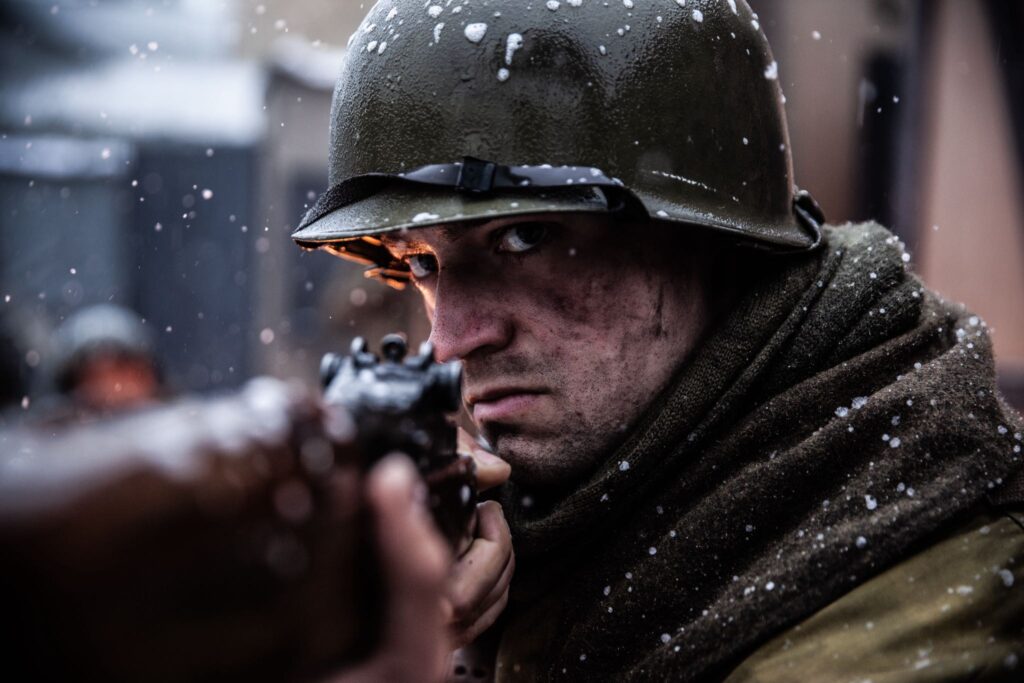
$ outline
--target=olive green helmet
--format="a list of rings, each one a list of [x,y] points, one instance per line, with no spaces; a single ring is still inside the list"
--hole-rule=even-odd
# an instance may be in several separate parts
[[[404,265],[393,260],[375,236],[395,230],[549,211],[633,211],[654,221],[713,229],[752,244],[783,251],[809,250],[819,244],[821,216],[811,197],[795,191],[783,102],[776,65],[756,16],[742,0],[520,0],[512,2],[380,0],[352,37],[333,100],[329,186],[292,236],[301,247],[320,248],[377,266],[369,273],[396,283],[409,277]]]

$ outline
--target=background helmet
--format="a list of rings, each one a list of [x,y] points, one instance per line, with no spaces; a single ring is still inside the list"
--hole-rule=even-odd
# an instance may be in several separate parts
[[[70,316],[54,333],[52,372],[56,389],[62,393],[69,393],[73,388],[80,371],[91,358],[103,355],[139,358],[150,363],[157,372],[151,332],[135,313],[125,308],[111,304],[101,304],[81,309]]]
[[[304,248],[324,247],[337,254],[378,266],[370,273],[397,281],[408,278],[404,264],[395,262],[374,235],[402,229],[548,211],[633,211],[654,221],[716,230],[744,242],[782,251],[805,251],[819,244],[821,215],[808,195],[795,192],[782,94],[772,53],[756,17],[743,0],[538,0],[503,3],[463,0],[457,4],[411,0],[381,0],[352,37],[333,100],[329,186],[292,236]]]

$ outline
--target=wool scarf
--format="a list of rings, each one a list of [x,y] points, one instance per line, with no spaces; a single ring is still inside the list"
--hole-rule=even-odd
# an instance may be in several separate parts
[[[627,438],[588,478],[570,491],[548,498],[510,483],[500,495],[513,535],[518,566],[497,665],[506,678],[519,671],[541,680],[704,680],[722,677],[756,647],[917,550],[979,504],[1020,469],[1022,421],[996,392],[991,342],[984,321],[926,289],[908,269],[902,244],[881,226],[871,223],[827,228],[823,248],[809,255],[788,258],[764,273],[688,359]]]

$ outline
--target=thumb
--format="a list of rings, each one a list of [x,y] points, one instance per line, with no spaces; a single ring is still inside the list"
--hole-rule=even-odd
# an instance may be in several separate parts
[[[509,479],[511,472],[511,466],[506,462],[483,447],[467,432],[459,427],[458,436],[458,452],[470,456],[474,461],[476,465],[477,486],[480,491],[485,491],[500,485]]]

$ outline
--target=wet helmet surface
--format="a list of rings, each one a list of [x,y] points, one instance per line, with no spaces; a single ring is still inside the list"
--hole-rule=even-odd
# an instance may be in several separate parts
[[[795,191],[778,68],[756,17],[743,0],[554,0],[424,2],[418,0],[381,0],[352,37],[333,99],[329,187],[292,236],[302,247],[326,247],[335,253],[377,265],[384,278],[402,279],[404,266],[392,261],[375,236],[390,231],[486,218],[554,211],[606,212],[629,207],[656,221],[720,231],[745,242],[785,252],[811,249],[819,242],[821,217],[809,196]]]

